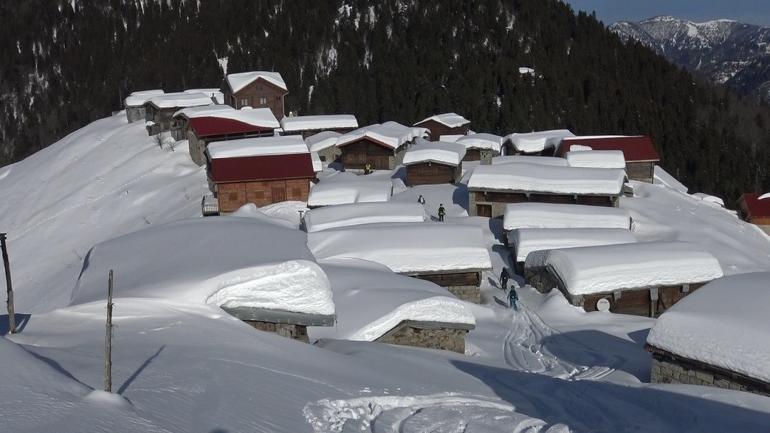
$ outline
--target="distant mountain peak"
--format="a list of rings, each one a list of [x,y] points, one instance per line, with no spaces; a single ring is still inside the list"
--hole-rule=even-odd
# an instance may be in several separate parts
[[[636,22],[623,20],[608,27],[624,40],[635,40],[651,48],[671,61],[692,71],[705,76],[718,83],[725,84],[743,93],[756,95],[770,103],[770,55],[770,28],[743,23],[728,19],[718,19],[701,22],[695,22],[666,15],[662,15]]]

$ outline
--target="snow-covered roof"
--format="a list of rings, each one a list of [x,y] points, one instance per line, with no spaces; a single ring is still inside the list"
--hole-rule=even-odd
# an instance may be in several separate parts
[[[207,95],[214,99],[217,104],[224,104],[224,95],[219,88],[196,88],[194,89],[187,89],[183,91],[186,93],[202,93]]]
[[[402,125],[396,122],[389,121],[382,124],[375,124],[366,126],[347,133],[339,137],[336,145],[340,147],[359,140],[363,138],[368,138],[374,140],[383,145],[391,148],[396,149],[419,136],[419,131],[413,128]]]
[[[450,128],[456,128],[470,123],[470,121],[466,119],[462,116],[458,114],[454,113],[444,113],[440,114],[434,115],[420,121],[414,125],[420,125],[426,122],[430,121],[434,121]]]
[[[375,263],[356,260],[333,260],[320,265],[331,281],[336,309],[337,320],[334,327],[312,328],[309,331],[313,339],[326,338],[366,341],[374,341],[387,333],[403,321],[415,321],[457,325],[461,328],[474,327],[475,319],[471,311],[445,289],[429,282],[393,273],[386,267]]]
[[[173,116],[184,116],[189,119],[207,117],[233,120],[255,126],[274,129],[279,127],[279,123],[272,112],[269,108],[243,109],[238,110],[226,105],[211,105],[213,106],[190,107],[177,111]]]
[[[528,155],[506,155],[502,156],[497,156],[492,158],[491,164],[495,165],[513,163],[526,163],[557,166],[567,166],[569,165],[566,159],[558,157],[552,157]]]
[[[174,113],[172,117],[183,116],[189,118],[199,117],[203,117],[214,114],[224,111],[235,111],[235,109],[229,105],[219,104],[212,105],[205,105],[188,107],[182,108]]]
[[[603,168],[625,169],[626,165],[623,152],[619,150],[576,150],[573,145],[573,150],[566,152],[564,157],[571,167]]]
[[[455,143],[439,142],[430,142],[419,138],[417,144],[409,148],[404,155],[403,160],[403,165],[408,165],[427,162],[434,162],[458,167],[466,153],[466,147]]]
[[[626,177],[624,170],[614,169],[583,168],[550,166],[538,164],[522,163],[510,163],[494,165],[480,165],[473,172],[468,182],[468,188],[487,189],[509,191],[520,191],[559,194],[585,194],[616,195],[620,193]]]
[[[334,131],[325,131],[312,135],[306,138],[305,141],[311,151],[319,151],[336,145],[339,138],[342,134]]]
[[[116,282],[114,296],[118,298],[162,298],[185,303],[212,304],[229,308],[244,307],[312,314],[330,315],[334,313],[330,284],[324,273],[316,264],[306,245],[306,236],[301,232],[253,218],[211,217],[184,220],[148,228],[98,244],[89,252],[71,299],[71,304],[80,304],[105,299],[105,279],[109,269],[114,269]],[[136,254],[143,251],[152,254]]]
[[[211,97],[202,93],[192,93],[179,92],[175,93],[168,93],[150,98],[147,102],[159,108],[191,107],[194,106],[213,105],[214,103]]]
[[[417,203],[377,202],[375,203],[359,203],[324,207],[309,210],[304,216],[305,226],[308,233],[335,228],[366,224],[381,223],[424,222],[427,218],[425,210],[421,204]]]
[[[295,154],[310,153],[301,136],[271,136],[269,137],[260,137],[214,142],[210,143],[207,147],[207,151],[212,159],[232,158],[241,157],[275,155]]]
[[[680,301],[660,316],[647,338],[647,344],[685,358],[701,362],[745,375],[766,382],[770,382],[770,344],[770,317],[767,313],[767,307],[770,303],[770,273],[764,272],[729,276],[707,284]]]
[[[653,182],[657,185],[663,185],[667,187],[678,191],[686,194],[688,192],[688,188],[678,180],[658,165],[654,165],[654,178]]]
[[[629,212],[622,208],[569,204],[541,203],[517,203],[506,205],[503,224],[505,230],[511,230],[523,228],[546,228],[550,229],[563,228],[614,228],[629,229],[631,225],[631,218]]]
[[[317,152],[313,151],[310,151],[312,166],[313,164],[313,171],[316,173],[323,171],[323,163],[320,158],[320,157]]]
[[[446,142],[456,142],[461,138],[466,136],[462,134],[449,134],[447,135],[442,135],[439,137],[439,141]]]
[[[358,123],[355,115],[342,114],[337,115],[312,115],[306,116],[284,117],[281,121],[281,127],[286,133],[310,130],[339,129],[353,129],[358,128]]]
[[[561,281],[568,292],[573,295],[580,295],[610,292],[621,290],[706,282],[722,277],[723,272],[716,258],[696,244],[681,242],[645,242],[641,243],[612,245],[549,250],[545,255],[545,266],[550,268]]]
[[[461,144],[467,148],[484,149],[490,149],[500,153],[503,141],[503,137],[497,135],[486,133],[475,133],[470,135],[461,136],[456,140],[457,144]]]
[[[125,98],[124,103],[125,107],[136,107],[143,106],[147,101],[153,97],[164,94],[164,91],[161,89],[155,89],[151,90],[137,91],[131,93],[128,97]]]
[[[527,133],[515,133],[507,135],[504,139],[510,140],[517,151],[527,153],[533,153],[540,152],[547,148],[553,148],[557,147],[563,138],[575,136],[568,130],[549,130]]]
[[[250,84],[260,78],[284,90],[289,91],[280,73],[269,71],[252,71],[250,72],[236,73],[227,75],[226,80],[230,88],[233,93],[237,92]]]
[[[450,271],[466,271],[492,268],[491,262],[481,229],[479,226],[444,223],[403,223],[401,224],[373,224],[326,230],[308,234],[308,246],[318,260],[339,259],[360,259],[379,263],[398,273],[412,273]]]
[[[617,244],[633,243],[637,240],[629,229],[613,228],[521,228],[512,231],[508,236],[509,240],[516,247],[516,262],[524,262],[529,254],[534,251]]]
[[[313,187],[310,191],[308,199],[308,206],[314,207],[367,202],[388,202],[392,194],[393,185],[390,179],[375,179],[371,180],[367,179],[349,179],[346,175],[344,181],[327,179],[324,179]]]

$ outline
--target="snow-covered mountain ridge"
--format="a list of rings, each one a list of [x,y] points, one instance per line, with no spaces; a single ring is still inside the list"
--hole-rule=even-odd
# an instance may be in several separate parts
[[[718,83],[725,84],[744,93],[755,93],[766,100],[770,99],[770,28],[723,19],[707,21],[699,23],[668,16],[659,16],[638,22],[623,21],[612,24],[609,28],[625,40],[631,39],[636,40],[653,49],[675,63],[685,67],[689,70],[703,74]]]

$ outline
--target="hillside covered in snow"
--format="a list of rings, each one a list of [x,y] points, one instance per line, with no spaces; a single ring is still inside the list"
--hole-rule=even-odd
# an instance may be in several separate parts
[[[382,264],[337,257],[323,261],[311,253],[306,233],[297,228],[296,203],[259,209],[247,208],[230,216],[200,218],[201,197],[207,190],[205,170],[193,164],[185,146],[159,148],[138,123],[129,124],[121,113],[92,123],[28,158],[0,170],[0,226],[7,232],[21,333],[0,337],[0,384],[0,431],[33,432],[353,432],[651,432],[765,432],[770,422],[770,399],[746,393],[681,385],[649,384],[650,355],[642,347],[655,319],[598,312],[588,314],[570,305],[556,290],[544,295],[517,281],[521,309],[509,310],[497,277],[503,266],[510,266],[511,252],[500,243],[502,223],[480,217],[466,217],[463,185],[434,185],[395,190],[392,200],[416,203],[416,194],[425,195],[432,218],[439,200],[449,208],[446,227],[459,227],[457,232],[481,234],[473,239],[487,249],[481,305],[461,301],[433,283],[396,274]],[[770,270],[770,238],[717,204],[664,185],[633,183],[634,197],[623,197],[620,204],[631,216],[637,241],[689,241],[713,255],[726,275]],[[399,319],[433,320],[440,319],[468,326],[465,354],[372,342]],[[310,327],[310,345],[255,329],[219,308],[234,305],[337,315],[335,327]],[[113,353],[113,395],[101,392],[107,268],[116,274]],[[398,222],[383,223],[383,249],[398,241]],[[316,236],[333,237],[340,227],[321,227]],[[441,239],[436,245],[451,245],[452,239]],[[397,173],[377,173],[381,180]],[[408,225],[441,223],[412,221]]]

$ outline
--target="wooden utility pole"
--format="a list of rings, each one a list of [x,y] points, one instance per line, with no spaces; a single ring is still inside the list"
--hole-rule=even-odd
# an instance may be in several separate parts
[[[104,390],[108,392],[112,392],[112,387],[111,368],[112,364],[111,359],[112,337],[112,315],[113,305],[112,301],[113,291],[113,270],[110,269],[108,279],[108,288],[107,309],[106,332],[104,363]]]
[[[7,307],[9,327],[9,333],[12,334],[16,333],[15,314],[14,302],[9,260],[6,242],[7,233],[0,233],[0,247],[2,250],[2,255],[5,271],[7,291]]]

